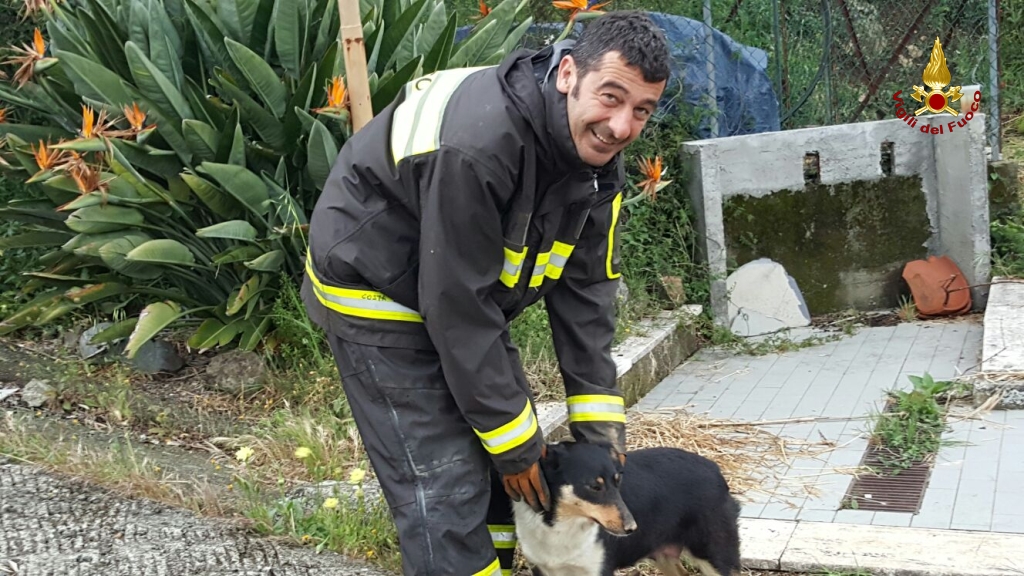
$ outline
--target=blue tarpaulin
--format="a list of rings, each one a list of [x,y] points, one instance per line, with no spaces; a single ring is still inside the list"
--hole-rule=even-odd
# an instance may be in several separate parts
[[[649,18],[664,31],[669,42],[671,54],[671,77],[661,103],[662,113],[692,115],[696,110],[704,115],[697,127],[695,136],[699,138],[715,137],[708,115],[712,77],[717,105],[718,136],[731,136],[780,130],[780,115],[778,102],[771,79],[767,72],[768,57],[765,51],[738,43],[717,29],[711,29],[711,47],[706,42],[707,28],[702,22],[680,16],[649,11]],[[564,24],[539,23],[531,26],[520,45],[529,48],[539,48],[552,42],[564,28]],[[467,27],[457,30],[456,42],[465,37],[472,28]],[[576,37],[586,23],[578,23],[571,37]],[[709,49],[713,52],[713,66],[709,66],[707,57]],[[677,106],[680,100],[690,105],[683,107]]]

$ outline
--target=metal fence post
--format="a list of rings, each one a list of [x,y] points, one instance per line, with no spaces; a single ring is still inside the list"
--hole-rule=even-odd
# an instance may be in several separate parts
[[[709,106],[711,111],[710,124],[710,131],[713,137],[719,137],[719,132],[717,98],[717,88],[715,74],[715,66],[714,59],[715,55],[714,46],[713,25],[711,7],[711,0],[704,0],[703,5],[703,12],[705,28],[706,68],[706,72],[708,76],[708,90],[710,98]]]
[[[1000,114],[999,91],[998,41],[999,35],[998,8],[998,0],[988,0],[988,29],[990,98],[991,100],[988,117],[989,127],[989,142],[991,149],[991,161],[997,161],[1001,159],[1000,145],[1001,141],[1001,121]]]

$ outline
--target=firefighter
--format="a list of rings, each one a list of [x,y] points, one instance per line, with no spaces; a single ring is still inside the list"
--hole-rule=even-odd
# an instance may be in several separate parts
[[[625,177],[621,151],[636,139],[657,106],[670,73],[666,38],[642,12],[610,12],[590,22],[578,41],[561,42],[536,51],[519,50],[493,66],[445,70],[410,81],[392,103],[344,144],[312,215],[302,294],[310,317],[326,331],[355,422],[396,524],[405,575],[510,575],[516,541],[508,498],[524,499],[537,510],[548,507],[551,498],[538,467],[545,443],[518,352],[509,336],[509,322],[543,298],[566,391],[569,429],[576,440],[608,440],[620,452],[625,450],[625,410],[611,351],[616,322],[615,298],[620,277],[621,203]]]

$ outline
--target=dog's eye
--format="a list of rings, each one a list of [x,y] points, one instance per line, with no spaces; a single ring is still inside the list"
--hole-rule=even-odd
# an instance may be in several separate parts
[[[591,486],[591,489],[597,492],[603,491],[604,487],[604,483],[596,483]]]

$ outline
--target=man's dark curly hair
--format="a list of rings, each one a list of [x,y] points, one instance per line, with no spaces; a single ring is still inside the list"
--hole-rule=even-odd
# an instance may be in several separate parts
[[[596,65],[601,61],[606,53],[613,51],[620,53],[629,66],[635,67],[640,70],[645,81],[651,83],[657,83],[668,79],[670,75],[668,43],[662,31],[642,11],[613,11],[587,22],[580,38],[572,49],[571,54],[576,64],[581,79]]]

